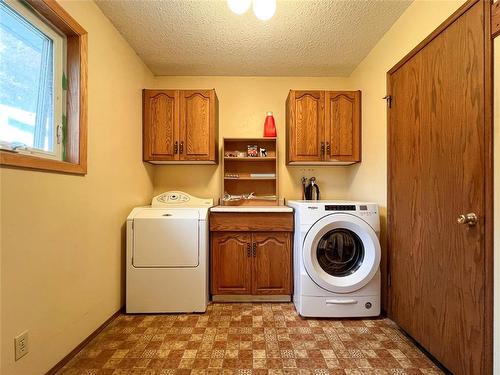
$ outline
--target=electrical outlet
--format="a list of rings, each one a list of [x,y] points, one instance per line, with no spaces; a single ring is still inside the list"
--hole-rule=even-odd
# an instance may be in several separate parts
[[[15,358],[16,362],[18,360],[27,354],[29,350],[28,341],[28,331],[24,331],[24,332],[14,338],[15,346]]]

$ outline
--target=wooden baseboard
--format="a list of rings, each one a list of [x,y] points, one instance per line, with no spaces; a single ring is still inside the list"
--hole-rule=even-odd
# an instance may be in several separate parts
[[[291,302],[291,295],[212,295],[212,301],[215,302],[261,302]]]
[[[114,320],[124,311],[124,307],[122,307],[110,317],[94,331],[78,345],[68,354],[60,361],[47,372],[46,375],[54,375],[60,370],[79,352],[92,340],[110,324]]]

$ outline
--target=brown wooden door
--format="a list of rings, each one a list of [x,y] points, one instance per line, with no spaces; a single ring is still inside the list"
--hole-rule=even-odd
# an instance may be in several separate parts
[[[291,90],[287,102],[287,145],[288,149],[287,156],[287,162],[296,162],[305,161],[309,162],[320,161],[324,159],[325,146],[324,141],[324,91],[297,91]]]
[[[361,91],[327,91],[325,94],[325,129],[326,151],[326,159],[332,161],[346,161],[359,162],[361,159],[360,147],[361,141]]]
[[[171,161],[180,159],[177,151],[178,144],[179,120],[179,95],[178,91],[168,90],[143,90],[143,160]]]
[[[291,294],[291,256],[290,233],[284,232],[272,232],[262,233],[258,232],[253,234],[253,255],[254,257],[252,278],[253,294],[258,295],[270,295],[274,294],[281,295]]]
[[[488,338],[485,334],[485,246],[484,238],[485,191],[485,70],[482,2],[478,2],[462,15],[429,38],[417,50],[391,70],[388,75],[388,87],[393,106],[389,109],[388,176],[388,218],[389,266],[391,282],[389,312],[393,319],[446,367],[455,374],[485,374],[491,371],[484,368]],[[457,218],[461,213],[476,213],[480,222],[475,226],[457,224]]]
[[[237,232],[212,232],[211,261],[212,294],[251,294],[252,290],[252,281],[251,277],[252,269],[251,242],[251,236],[249,233]]]
[[[188,90],[186,91],[181,91],[180,106],[180,129],[179,148],[180,160],[205,161],[216,161],[216,136],[217,99],[215,94],[215,90]]]

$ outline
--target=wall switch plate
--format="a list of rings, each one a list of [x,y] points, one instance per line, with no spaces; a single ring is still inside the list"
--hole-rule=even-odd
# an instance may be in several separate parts
[[[28,343],[28,331],[24,331],[24,332],[14,338],[15,346],[15,358],[16,362],[18,360],[27,354],[29,350]]]

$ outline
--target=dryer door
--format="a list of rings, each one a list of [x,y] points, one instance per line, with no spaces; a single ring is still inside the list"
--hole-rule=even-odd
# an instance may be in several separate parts
[[[135,217],[133,223],[133,256],[132,263],[134,267],[166,268],[197,267],[199,263],[199,237],[198,228],[199,214],[197,210],[189,209],[150,209],[146,209]]]
[[[348,293],[356,291],[366,285],[376,273],[380,264],[381,250],[377,235],[371,226],[359,217],[344,213],[335,213],[322,218],[313,225],[306,235],[303,246],[303,258],[305,269],[313,281],[321,287],[329,291],[337,293]]]

